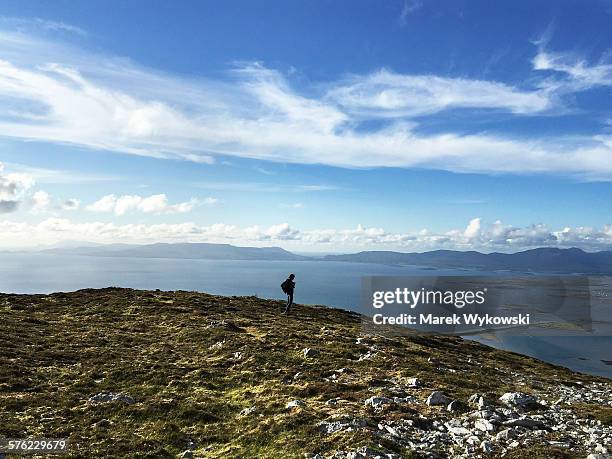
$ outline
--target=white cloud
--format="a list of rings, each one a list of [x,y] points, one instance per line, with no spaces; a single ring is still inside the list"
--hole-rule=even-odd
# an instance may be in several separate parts
[[[87,206],[87,211],[113,213],[118,216],[131,212],[137,212],[157,214],[185,213],[190,211],[200,202],[196,199],[176,204],[169,204],[166,194],[158,194],[145,197],[138,195],[126,195],[118,196],[112,194],[104,196],[97,201]],[[204,201],[207,204],[214,204],[210,198]]]
[[[549,173],[612,181],[612,141],[605,135],[588,136],[519,138],[491,133],[464,134],[455,132],[422,134],[412,117],[451,108],[487,108],[531,115],[548,110],[554,103],[555,89],[547,84],[540,89],[526,91],[497,82],[418,75],[402,75],[384,71],[326,85],[330,89],[325,95],[315,83],[299,94],[281,73],[258,64],[243,64],[225,81],[202,79],[191,81],[142,69],[128,62],[84,52],[49,42],[0,32],[0,118],[0,136],[73,144],[85,147],[162,158],[173,158],[210,163],[215,155],[228,155],[269,161],[349,167],[420,167],[462,172],[497,173]],[[365,119],[379,122],[376,128],[362,129],[360,122]]]
[[[51,196],[45,191],[40,190],[35,192],[32,196],[32,212],[37,213],[44,212],[48,210],[51,204]]]
[[[402,26],[406,25],[408,17],[413,13],[421,9],[423,5],[422,0],[404,0],[403,6],[400,15],[399,19]]]
[[[542,112],[551,109],[554,101],[547,90],[522,91],[502,83],[479,80],[440,77],[433,75],[406,75],[394,73],[386,70],[382,70],[367,76],[354,76],[341,85],[332,88],[326,96],[354,113],[364,116],[401,117],[427,115],[454,108],[481,108],[504,110],[519,114],[530,114]]]
[[[548,85],[556,89],[571,92],[584,90],[599,86],[612,86],[612,64],[603,62],[597,64],[591,65],[583,58],[577,55],[569,53],[553,52],[548,52],[541,46],[538,52],[532,62],[534,69],[542,71],[546,70],[564,74],[569,80],[551,81],[547,82]]]
[[[359,226],[347,229],[328,229],[300,230],[285,223],[264,227],[255,226],[242,227],[220,223],[207,226],[202,226],[191,222],[176,224],[123,224],[95,222],[76,222],[61,218],[48,218],[37,224],[0,220],[0,248],[13,248],[55,243],[65,240],[75,240],[105,243],[118,242],[135,243],[170,242],[206,242],[254,245],[280,244],[288,248],[293,248],[331,251],[378,250],[421,251],[440,249],[495,251],[515,251],[544,246],[568,248],[577,247],[587,250],[610,250],[612,246],[612,225],[607,225],[602,228],[570,227],[554,230],[540,224],[517,227],[497,221],[491,224],[483,224],[480,219],[472,219],[465,229],[458,229],[437,233],[426,230],[401,233],[386,232],[383,228]]]
[[[9,173],[4,173],[4,165],[0,162],[0,213],[7,213],[16,211],[23,200],[27,190],[29,190],[34,184],[33,178],[25,174]]]

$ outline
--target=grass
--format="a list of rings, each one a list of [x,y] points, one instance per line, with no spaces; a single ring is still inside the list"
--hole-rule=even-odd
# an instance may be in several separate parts
[[[385,395],[392,379],[396,384],[414,376],[424,380],[425,386],[410,393],[423,399],[435,388],[464,401],[475,391],[497,397],[507,390],[531,391],[557,385],[559,380],[569,383],[609,380],[579,374],[513,353],[497,350],[455,337],[409,336],[391,338],[367,337],[363,340],[381,350],[374,359],[358,361],[365,347],[355,343],[361,329],[360,317],[337,309],[297,305],[290,316],[279,315],[283,303],[251,297],[224,297],[192,292],[165,292],[111,288],[45,295],[0,295],[0,436],[19,438],[32,437],[69,438],[72,446],[67,457],[175,457],[194,441],[197,455],[209,458],[302,458],[304,453],[353,450],[360,446],[378,447],[372,429],[323,435],[316,424],[343,415],[377,421],[379,415],[368,410],[362,402],[376,392]],[[87,404],[88,397],[100,392],[125,392],[136,400],[131,406],[120,402],[95,405]],[[579,415],[610,422],[610,409],[583,404],[576,408]],[[386,418],[414,418],[418,413],[413,408],[384,412]],[[556,450],[534,448],[532,457],[561,457]],[[306,407],[291,411],[284,409],[287,402],[297,398],[306,401]],[[304,358],[302,350],[308,346],[322,352],[317,358]],[[425,416],[439,416],[440,409],[417,405]],[[330,408],[324,401],[337,397],[348,401]],[[243,417],[241,410],[255,406],[256,412]],[[348,367],[353,371],[339,374],[337,370]],[[517,371],[523,376],[519,382],[512,376]],[[413,453],[399,450],[407,458]]]

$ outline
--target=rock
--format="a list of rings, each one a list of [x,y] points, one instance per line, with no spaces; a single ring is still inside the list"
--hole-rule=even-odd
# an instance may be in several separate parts
[[[385,405],[395,403],[390,399],[386,397],[377,396],[373,396],[364,401],[364,405],[373,407],[375,409],[380,409]]]
[[[485,441],[482,442],[480,446],[482,451],[486,454],[488,454],[492,453],[493,449],[493,446],[491,442],[485,440]]]
[[[485,419],[477,419],[475,422],[475,428],[482,431],[487,432],[493,432],[497,429],[496,428],[491,422]]]
[[[179,457],[185,459],[189,458],[193,458],[193,453],[191,450],[187,450],[185,451],[179,455]]]
[[[539,429],[537,430],[542,430],[546,428],[543,422],[525,417],[520,417],[522,418],[513,419],[505,421],[502,424],[509,427],[525,427],[532,430]]]
[[[460,426],[454,426],[450,425],[452,426],[447,426],[447,429],[450,434],[457,436],[466,436],[471,434],[470,430],[464,427]]]
[[[338,398],[332,398],[334,399],[330,399],[325,402],[325,405],[330,406],[334,406],[338,404],[338,402],[342,399]]]
[[[423,383],[420,379],[416,378],[409,378],[407,381],[408,386],[411,387],[415,388],[420,387],[424,384]]]
[[[99,393],[87,399],[89,404],[93,404],[108,403],[118,401],[128,404],[132,404],[136,402],[132,397],[124,393]]]
[[[608,459],[608,455],[593,453],[591,454],[589,454],[586,459]]]
[[[491,406],[491,405],[484,397],[480,397],[477,402],[477,406],[479,410],[482,410],[487,407]]]
[[[440,391],[435,391],[431,393],[427,399],[426,404],[429,406],[442,405],[446,405],[453,401],[442,392]]]
[[[97,430],[104,430],[111,426],[112,424],[112,422],[107,419],[103,419],[93,424],[92,427]]]
[[[365,446],[358,449],[357,451],[348,453],[346,457],[348,459],[365,459],[382,457],[381,453]]]
[[[300,408],[305,406],[306,405],[304,401],[297,399],[290,402],[286,405],[286,409]]]
[[[330,434],[340,431],[349,430],[354,430],[357,428],[365,427],[367,425],[367,421],[363,419],[351,419],[347,419],[329,422],[327,421],[320,422],[318,425],[320,429],[323,433]]]
[[[303,350],[303,354],[305,358],[312,358],[316,357],[321,353],[318,350],[310,348],[306,348],[304,349]]]
[[[496,437],[496,441],[508,441],[513,439],[516,438],[517,434],[515,430],[513,429],[506,429],[497,433]]]
[[[449,403],[447,407],[447,411],[452,412],[461,412],[466,410],[467,406],[462,402],[458,400],[453,400],[453,401]]]
[[[240,416],[247,416],[255,412],[256,411],[256,407],[255,406],[251,406],[253,407],[245,408],[240,412]]]
[[[500,401],[508,406],[521,408],[522,409],[528,409],[538,405],[537,399],[533,396],[520,392],[509,392],[502,395],[499,399]]]

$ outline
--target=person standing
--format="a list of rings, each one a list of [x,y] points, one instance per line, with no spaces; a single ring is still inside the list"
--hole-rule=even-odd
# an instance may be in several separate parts
[[[293,303],[293,299],[295,286],[295,281],[294,283],[295,275],[291,273],[286,280],[281,284],[281,288],[288,297],[287,302],[285,309],[283,313],[285,314],[289,314],[290,309]]]

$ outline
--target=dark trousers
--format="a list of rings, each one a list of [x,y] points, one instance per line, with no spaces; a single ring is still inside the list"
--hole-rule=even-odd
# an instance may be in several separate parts
[[[288,314],[293,303],[293,292],[289,293],[288,292],[288,297],[286,306],[284,312],[284,313]]]

